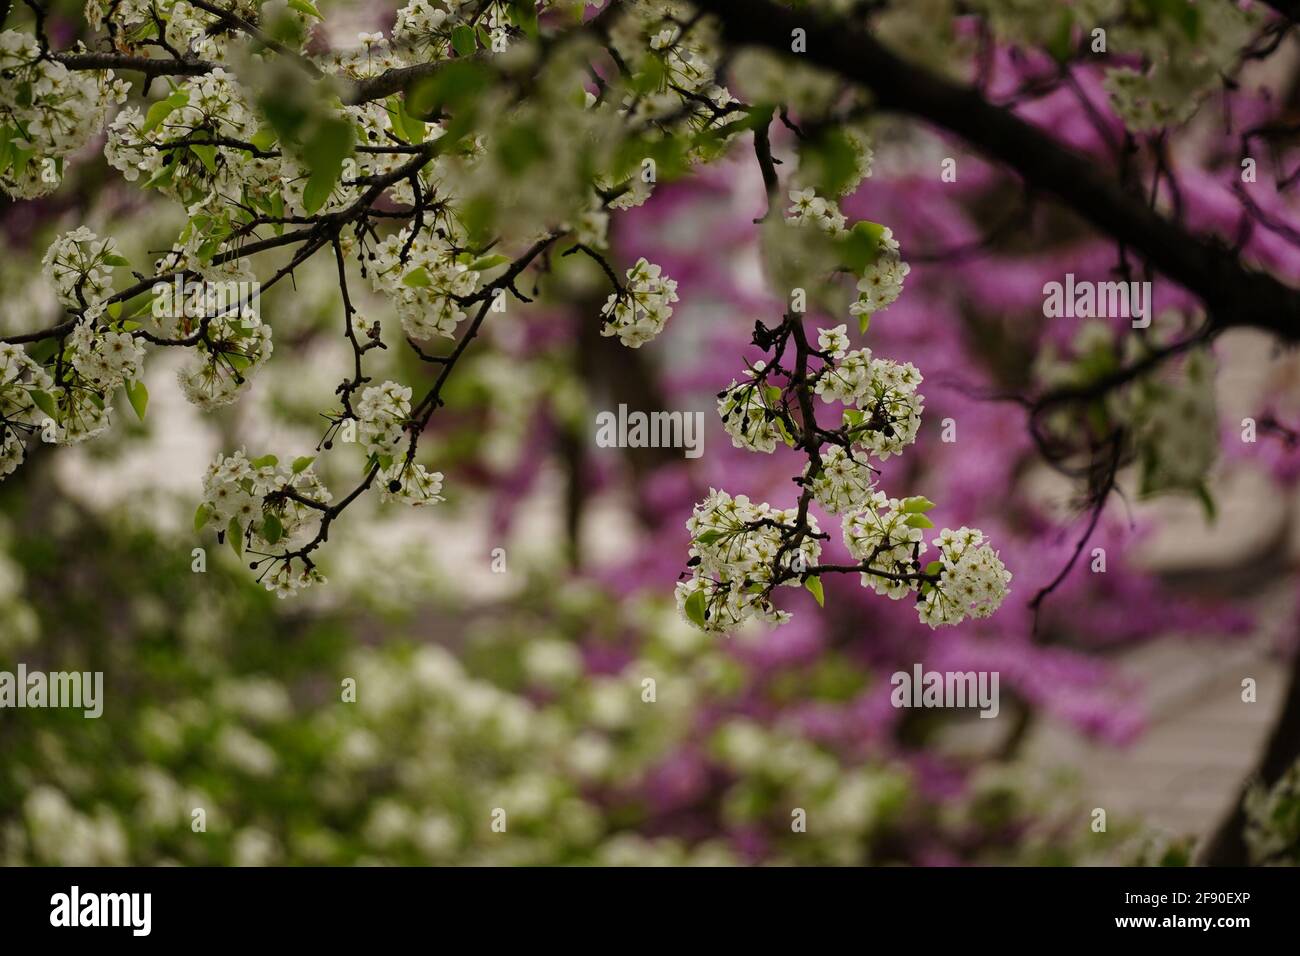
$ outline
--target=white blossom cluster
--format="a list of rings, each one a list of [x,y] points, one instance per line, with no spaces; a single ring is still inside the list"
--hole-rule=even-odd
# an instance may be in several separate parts
[[[72,349],[71,365],[84,382],[93,386],[103,394],[129,381],[138,381],[141,376],[145,352],[143,346],[129,333],[96,328],[91,320],[87,319],[79,324],[69,337],[68,342]]]
[[[441,472],[430,472],[421,464],[407,460],[403,457],[396,460],[392,466],[379,472],[378,477],[382,489],[381,498],[385,502],[394,501],[414,507],[421,507],[445,500],[441,494],[444,477]]]
[[[315,473],[310,459],[300,460],[292,466],[280,465],[274,455],[249,461],[242,449],[229,456],[219,454],[203,476],[204,493],[196,526],[212,522],[235,543],[239,551],[270,558],[271,564],[262,578],[265,587],[282,598],[325,579],[313,565],[291,553],[311,537],[321,517],[321,508],[331,502],[331,494]],[[296,494],[297,498],[286,495],[286,491]],[[315,507],[299,499],[315,502]]]
[[[440,493],[444,476],[438,472],[430,472],[422,465],[408,459],[409,438],[407,432],[411,409],[411,388],[388,380],[380,385],[366,388],[355,407],[358,423],[358,439],[366,453],[375,457],[381,466],[377,474],[383,501],[393,500],[416,507],[444,501]]]
[[[1131,132],[1150,132],[1188,121],[1207,97],[1220,87],[1222,77],[1237,69],[1242,49],[1265,21],[1261,4],[1247,5],[1231,2],[1192,4],[1185,20],[1172,16],[1148,17],[1114,28],[1108,41],[1117,48],[1142,54],[1142,70],[1125,65],[1108,68],[1104,82],[1111,104]],[[1113,5],[1115,0],[1105,0],[1106,5]]]
[[[875,487],[875,473],[864,457],[855,457],[854,452],[839,445],[833,445],[829,451],[821,456],[821,469],[817,476],[810,481],[814,499],[828,511],[834,514],[843,514],[860,507],[863,502],[868,500]],[[805,468],[805,478],[811,470],[810,465]]]
[[[770,454],[775,451],[778,441],[783,440],[777,409],[781,389],[752,380],[741,383],[735,380],[719,394],[718,411],[724,427],[736,447]],[[765,363],[759,360],[749,372],[751,379],[763,372]]]
[[[1300,852],[1300,763],[1293,763],[1272,786],[1256,779],[1247,790],[1242,804],[1246,819],[1243,835],[1253,866],[1295,864]]]
[[[1139,469],[1138,492],[1144,496],[1176,491],[1204,496],[1208,474],[1219,455],[1219,411],[1216,398],[1214,354],[1198,347],[1164,374],[1144,376],[1125,388],[1109,390],[1101,406],[1110,421],[1124,428],[1127,446]],[[1128,366],[1144,360],[1153,349],[1167,348],[1183,338],[1188,317],[1172,310],[1156,315],[1146,337],[1119,336],[1102,319],[1083,322],[1065,349],[1043,348],[1035,365],[1035,376],[1052,389],[1087,388],[1099,374],[1117,364]],[[1053,431],[1070,429],[1068,413],[1061,411],[1045,420]]]
[[[841,519],[845,546],[859,564],[862,585],[894,599],[915,595],[920,620],[932,627],[990,615],[1006,596],[1010,575],[978,530],[944,530],[935,541],[941,560],[922,566],[924,529],[935,527],[925,514],[934,504],[921,496],[897,500],[876,489],[876,470],[869,458],[886,460],[916,440],[924,401],[917,389],[923,378],[914,365],[873,357],[869,349],[851,349],[846,325],[818,329],[817,347],[806,352],[824,363],[806,380],[814,394],[827,403],[845,405],[843,424],[824,453],[823,433],[816,433],[816,457],[807,464],[800,479],[804,495]],[[692,536],[690,577],[677,586],[678,606],[687,620],[706,631],[727,632],[752,617],[782,624],[790,615],[770,605],[771,586],[804,584],[823,602],[821,575],[803,574],[820,553],[819,530],[811,513],[801,525],[798,508],[776,513],[768,504],[751,505],[748,498],[713,490],[687,523]],[[749,369],[750,382],[733,382],[719,394],[718,411],[735,446],[766,453],[774,452],[778,438],[800,448],[804,443],[787,434],[782,416],[784,390],[767,382],[767,365],[760,361]],[[804,208],[795,214],[823,229],[828,208],[808,192]],[[796,542],[800,561],[791,564]],[[787,372],[793,388],[801,380]],[[809,422],[790,424],[807,430]]]
[[[846,231],[847,220],[834,201],[817,196],[813,188],[790,191],[791,206],[786,210],[786,221],[798,225],[811,225],[833,237],[843,236]]]
[[[825,402],[852,406],[843,413],[851,440],[882,460],[886,460],[914,442],[921,423],[924,399],[917,389],[923,378],[914,365],[873,357],[867,348],[845,352],[841,358],[828,361],[818,375],[814,391]]]
[[[725,108],[737,101],[728,90],[716,82],[715,64],[718,46],[710,31],[698,25],[687,33],[679,26],[691,20],[692,10],[685,2],[631,3],[627,15],[614,22],[610,40],[633,70],[646,70],[649,61],[657,61],[654,69],[662,78],[656,89],[628,95],[622,104],[623,111],[635,125],[644,125],[674,120],[689,128],[702,129],[719,126],[725,121]]]
[[[600,331],[603,336],[617,336],[622,344],[630,348],[637,348],[656,337],[663,329],[673,310],[671,304],[678,301],[676,281],[662,274],[661,266],[649,263],[643,256],[627,271],[624,288],[610,295],[601,311],[604,321]]]
[[[2,31],[0,39],[0,155],[7,154],[7,162],[0,163],[0,189],[14,198],[29,199],[50,193],[61,183],[63,159],[83,147],[103,126],[111,108],[125,99],[129,85],[109,72],[75,72],[52,58],[44,57],[35,36],[17,31]]]
[[[467,315],[459,301],[477,291],[480,274],[461,261],[451,247],[437,236],[424,232],[411,243],[406,261],[401,260],[410,232],[404,229],[387,238],[374,249],[369,271],[373,288],[392,300],[407,335],[418,342],[437,337],[453,338],[458,325]]]
[[[844,543],[853,557],[879,573],[861,573],[861,585],[896,600],[916,590],[916,582],[907,579],[919,569],[919,556],[927,550],[923,540],[923,529],[930,525],[921,509],[925,499],[895,499],[877,490],[860,504],[854,512],[845,519],[842,527]]]
[[[355,408],[358,422],[358,439],[367,455],[392,456],[404,451],[407,439],[405,434],[411,411],[410,400],[413,389],[388,380],[380,385],[365,388]]]
[[[851,315],[867,318],[894,303],[902,293],[905,278],[910,272],[910,266],[901,259],[900,247],[890,228],[880,227],[875,237],[874,254],[866,264],[857,282],[858,299],[848,308]],[[790,224],[815,228],[831,240],[845,240],[851,232],[847,220],[834,201],[818,196],[813,188],[791,190],[789,194],[791,204],[786,210],[785,219]]]
[[[233,203],[269,203],[272,196],[283,195],[286,202],[301,194],[301,178],[286,160],[262,157],[239,145],[257,139],[260,125],[248,95],[234,75],[219,67],[210,73],[184,81],[168,97],[153,104],[147,114],[134,105],[124,108],[109,125],[104,154],[110,165],[121,171],[128,182],[143,179],[145,185],[185,205],[192,218],[203,214],[223,223],[229,218]]]
[[[127,263],[111,239],[102,240],[84,226],[56,238],[43,257],[43,274],[61,304],[80,315],[71,332],[59,343],[53,361],[54,377],[14,346],[4,346],[9,394],[5,397],[4,475],[10,474],[22,459],[22,441],[35,425],[40,425],[42,440],[57,443],[77,443],[97,436],[111,426],[111,393],[120,386],[140,380],[145,352],[135,338],[107,316],[105,302],[112,292],[112,270]],[[40,409],[40,416],[31,409],[33,405]]]
[[[41,365],[34,361],[18,346],[5,343],[0,345],[0,478],[7,477],[24,461],[27,438],[36,431],[47,414],[39,405],[34,392],[47,407],[50,403],[49,394],[53,387],[52,380]]]
[[[446,11],[425,0],[414,0],[399,10],[392,32],[393,44],[412,47],[445,55],[450,42],[451,26],[455,24],[455,18]]]
[[[910,273],[910,266],[901,259],[899,245],[889,228],[885,228],[879,238],[876,258],[866,268],[857,285],[858,299],[850,308],[850,314],[857,316],[870,316],[885,309],[900,297],[906,276]]]
[[[692,537],[690,552],[694,566],[692,577],[676,586],[677,605],[690,621],[708,631],[729,632],[751,617],[779,624],[790,620],[789,613],[775,608],[768,594],[779,572],[789,570],[800,572],[816,566],[821,550],[816,521],[809,517],[811,534],[803,537],[796,547],[783,547],[783,530],[792,529],[797,517],[797,509],[775,509],[765,503],[752,503],[746,495],[733,496],[712,488],[707,498],[697,504],[686,526]],[[780,581],[780,586],[800,586],[800,575]]]
[[[938,560],[923,564],[921,558],[926,552],[923,529],[934,526],[924,514],[932,505],[924,498],[894,499],[875,491],[861,509],[844,522],[844,542],[855,559],[863,563],[862,584],[896,601],[916,594],[919,620],[933,628],[943,625],[955,625],[968,618],[986,618],[998,609],[1008,592],[1011,576],[995,551],[985,541],[984,533],[972,528],[944,529],[930,542],[940,551]]]
[[[178,381],[187,400],[204,410],[232,404],[251,381],[251,376],[269,360],[273,350],[271,327],[263,322],[255,311],[247,308],[208,318],[206,326],[206,337],[194,346],[186,362],[178,372]]]
[[[1008,592],[1011,575],[995,551],[986,543],[983,532],[962,526],[958,530],[945,529],[931,542],[940,552],[939,580],[920,585],[921,599],[917,606],[921,621],[934,628],[940,625],[955,625],[967,618],[986,618],[997,610]]]
[[[128,264],[118,255],[115,241],[111,238],[101,239],[87,227],[82,226],[55,239],[48,249],[42,261],[43,272],[60,303],[74,309],[94,306],[112,293],[112,273],[115,266]]]

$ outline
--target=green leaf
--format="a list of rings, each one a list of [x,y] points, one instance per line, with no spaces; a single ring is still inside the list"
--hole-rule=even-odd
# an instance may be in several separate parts
[[[859,324],[860,334],[865,334],[869,329],[871,318],[870,314],[865,312],[860,314],[859,319]]]
[[[510,257],[502,254],[493,254],[478,259],[469,264],[469,270],[481,272],[502,265],[511,261]]]
[[[474,54],[478,48],[473,28],[465,24],[461,24],[453,29],[451,39],[452,47],[460,57],[468,57]]]
[[[52,338],[40,341],[32,345],[28,350],[28,354],[31,359],[39,364],[47,364],[56,354],[60,349],[58,341]]]
[[[943,564],[941,560],[935,560],[926,565],[923,573],[927,575],[933,575],[937,574],[942,570]]]
[[[190,94],[186,91],[175,91],[167,97],[152,104],[146,114],[143,132],[148,133],[156,129],[177,109],[188,104]]]
[[[315,5],[307,0],[289,0],[288,4],[289,8],[322,21],[323,17]]]
[[[124,384],[128,399],[139,420],[144,421],[149,399],[149,395],[146,386],[139,380]]]
[[[659,92],[666,82],[667,71],[662,59],[658,56],[652,55],[647,58],[641,71],[630,77],[629,84],[634,92],[641,95],[646,95]]]
[[[855,223],[847,236],[839,241],[839,257],[842,266],[855,275],[859,275],[871,264],[875,262],[879,252],[880,240],[883,235],[885,227],[880,224],[864,220]]]
[[[409,287],[431,287],[432,281],[424,267],[418,267],[407,273],[402,280],[403,285]]]
[[[273,545],[279,541],[283,535],[283,527],[279,518],[273,512],[264,514],[261,532],[262,536],[268,543]]]
[[[36,406],[43,412],[52,419],[57,420],[58,414],[56,404],[52,396],[41,390],[33,389],[29,391],[29,395]]]
[[[1073,13],[1069,10],[1061,10],[1055,29],[1049,37],[1045,45],[1048,52],[1059,64],[1068,61],[1073,51],[1072,33],[1073,29]]]
[[[306,143],[304,154],[311,171],[304,193],[303,205],[308,214],[314,214],[326,204],[342,173],[343,162],[352,151],[353,143],[353,130],[351,124],[343,120],[329,118],[321,121]]]
[[[175,163],[171,163],[164,166],[156,173],[144,184],[144,188],[151,188],[165,185],[171,182],[175,175],[177,167]]]
[[[238,557],[242,557],[243,549],[243,535],[241,526],[237,517],[232,517],[227,528],[227,539],[232,549]]]
[[[800,145],[800,174],[809,177],[808,185],[815,187],[819,195],[838,196],[853,186],[858,178],[858,153],[848,133],[839,127],[831,127],[813,139],[802,141]]]
[[[700,589],[693,592],[685,601],[684,608],[687,619],[703,630],[707,626],[705,617],[706,603],[706,596],[704,590]]]
[[[337,181],[337,177],[331,179],[327,174],[313,171],[310,175],[303,194],[303,204],[305,211],[312,216],[325,206],[332,192]]]
[[[270,466],[274,466],[278,464],[278,457],[272,454],[268,454],[252,460],[248,463],[254,468],[261,468]]]
[[[537,128],[529,124],[519,124],[502,131],[495,140],[496,153],[505,169],[513,176],[520,176],[532,165],[546,158],[549,152],[544,139]]]
[[[209,145],[194,145],[189,148],[200,160],[209,173],[216,173],[216,147]]]
[[[130,265],[130,260],[115,254],[110,254],[102,257],[102,262],[106,265],[114,267],[124,267]]]
[[[926,529],[935,527],[935,523],[924,514],[915,513],[909,514],[905,522],[908,527]]]
[[[295,459],[292,465],[292,473],[299,474],[311,465],[315,460],[315,456],[305,456]]]
[[[529,37],[535,39],[539,36],[537,6],[534,0],[511,0],[510,5],[511,20]]]
[[[810,576],[804,579],[804,586],[815,598],[819,606],[824,607],[824,597],[823,586],[819,576]]]
[[[914,496],[903,499],[902,503],[901,512],[908,514],[919,514],[930,510],[935,507],[935,503],[923,496]]]
[[[694,543],[698,545],[710,545],[725,537],[725,532],[715,529],[711,529],[704,532],[694,539]]]
[[[452,60],[444,63],[433,76],[420,79],[407,89],[404,108],[414,117],[429,117],[448,111],[458,113],[472,107],[475,100],[492,82],[493,71],[483,64],[473,60]],[[439,141],[440,144],[450,138],[453,144],[465,131],[456,132],[450,128]],[[472,124],[472,114],[466,121]]]
[[[411,144],[418,144],[423,142],[425,135],[425,122],[413,116],[407,111],[404,99],[394,95],[390,99],[387,107],[394,132],[404,141]]]
[[[276,131],[270,127],[262,127],[257,132],[250,140],[251,144],[263,151],[269,150],[276,142],[278,138]]]

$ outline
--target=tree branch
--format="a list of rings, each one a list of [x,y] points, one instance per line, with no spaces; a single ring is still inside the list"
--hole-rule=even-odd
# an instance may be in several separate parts
[[[819,19],[808,13],[798,13],[769,0],[695,0],[696,5],[719,16],[724,34],[732,43],[757,45],[789,57],[792,30],[806,30],[808,51],[802,58],[871,90],[879,109],[912,115],[960,137],[979,151],[1019,174],[1029,187],[1053,195],[1082,218],[1146,258],[1156,270],[1197,295],[1204,302],[1214,331],[1237,326],[1261,328],[1289,341],[1300,341],[1300,293],[1266,274],[1247,269],[1222,240],[1192,234],[1124,191],[1116,181],[1102,172],[1095,161],[1071,150],[1008,110],[994,105],[975,89],[948,80],[895,54],[867,31],[844,21]]]

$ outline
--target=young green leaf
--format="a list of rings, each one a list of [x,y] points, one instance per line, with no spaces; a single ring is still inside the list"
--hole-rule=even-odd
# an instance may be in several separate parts
[[[466,57],[471,56],[478,49],[473,28],[465,24],[461,24],[453,29],[451,39],[453,48],[459,56]]]
[[[173,111],[189,103],[189,93],[185,91],[176,91],[167,97],[152,104],[146,114],[143,132],[148,133],[158,128]]]
[[[823,586],[819,576],[810,576],[804,579],[804,586],[815,598],[819,606],[824,607],[824,597]]]
[[[469,269],[472,271],[482,272],[495,267],[502,265],[511,261],[510,257],[502,254],[494,254],[478,258],[469,264]]]
[[[402,285],[409,287],[431,287],[432,281],[424,267],[419,267],[412,270],[405,275],[402,280]]]
[[[141,422],[145,419],[149,396],[147,389],[143,382],[137,380],[125,384],[125,390],[130,404]]]
[[[195,145],[190,147],[191,151],[199,158],[209,173],[216,173],[216,147],[209,145]]]
[[[685,600],[684,609],[688,620],[703,629],[706,625],[706,598],[704,590],[696,590]]]
[[[33,389],[29,391],[29,395],[36,406],[43,412],[52,419],[57,419],[58,415],[56,404],[52,396],[45,392],[37,389]]]
[[[315,5],[307,0],[289,0],[288,7],[305,15],[313,17],[320,21],[324,18]]]

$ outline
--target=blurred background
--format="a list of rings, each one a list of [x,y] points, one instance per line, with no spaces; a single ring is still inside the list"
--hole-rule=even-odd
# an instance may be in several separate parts
[[[219,451],[312,453],[325,427],[320,415],[350,367],[332,258],[316,256],[260,303],[277,343],[270,365],[240,404],[206,415],[185,403],[175,379],[180,357],[154,349],[146,366],[151,408],[144,424],[122,403],[110,434],[76,448],[41,448],[0,486],[0,669],[104,671],[105,704],[100,720],[69,710],[0,710],[0,860],[3,864],[1184,864],[1217,832],[1252,775],[1282,714],[1296,645],[1299,447],[1285,429],[1242,441],[1242,418],[1300,422],[1300,362],[1260,334],[1229,334],[1216,345],[1213,417],[1199,433],[1219,449],[1209,488],[1214,508],[1193,496],[1143,500],[1126,477],[1070,574],[1044,603],[1036,629],[1028,601],[1067,564],[1089,519],[1072,484],[1041,463],[1020,407],[983,396],[1026,389],[1078,343],[1083,320],[1043,318],[1042,285],[1070,273],[1105,279],[1115,248],[1051,208],[1038,209],[992,244],[979,241],[990,219],[1021,200],[1004,175],[918,127],[882,120],[874,129],[874,175],[841,204],[847,215],[891,225],[912,268],[904,297],[871,325],[871,349],[922,369],[926,416],[915,448],[888,462],[882,485],[933,498],[938,525],[984,528],[1014,575],[1011,595],[995,617],[936,632],[847,576],[827,580],[824,611],[803,590],[784,600],[795,620],[718,639],[682,621],[671,596],[689,544],[684,522],[711,486],[786,505],[798,456],[735,450],[717,420],[714,394],[760,353],[746,346],[754,321],[780,314],[760,275],[757,226],[764,186],[748,148],[612,218],[613,260],[623,269],[642,254],[678,281],[681,300],[660,339],[637,351],[598,335],[605,280],[583,257],[555,258],[535,304],[495,316],[456,373],[421,451],[446,477],[444,505],[413,511],[363,498],[334,526],[320,564],[330,583],[284,602],[260,587],[235,555],[192,527],[203,469]],[[169,247],[183,222],[177,209],[131,188],[92,151],[51,198],[0,204],[0,329],[15,333],[52,325],[61,314],[38,264],[53,236],[84,223],[140,262]],[[619,407],[705,412],[704,456],[688,461],[678,449],[603,449],[594,443],[596,413]],[[995,670],[1001,674],[1001,713],[893,708],[889,676],[918,664],[937,671]],[[390,27],[394,6],[359,2],[328,13],[340,36]],[[430,369],[396,347],[375,355],[375,381],[425,382]],[[1043,123],[1069,125],[1079,106],[1065,90],[1029,107]],[[361,452],[317,464],[330,487],[349,487],[363,468]],[[85,24],[75,4],[55,3],[50,32],[67,45]],[[1212,171],[1215,150],[1191,137],[1184,163]],[[946,156],[961,157],[957,184],[934,175]],[[1157,294],[1162,313],[1194,308],[1175,293]],[[384,320],[385,303],[361,297],[360,311]],[[1275,266],[1297,271],[1294,253],[1275,248]],[[492,831],[493,809],[507,809],[507,833]],[[194,548],[205,548],[206,571],[193,572]],[[835,534],[826,559],[846,557]]]

